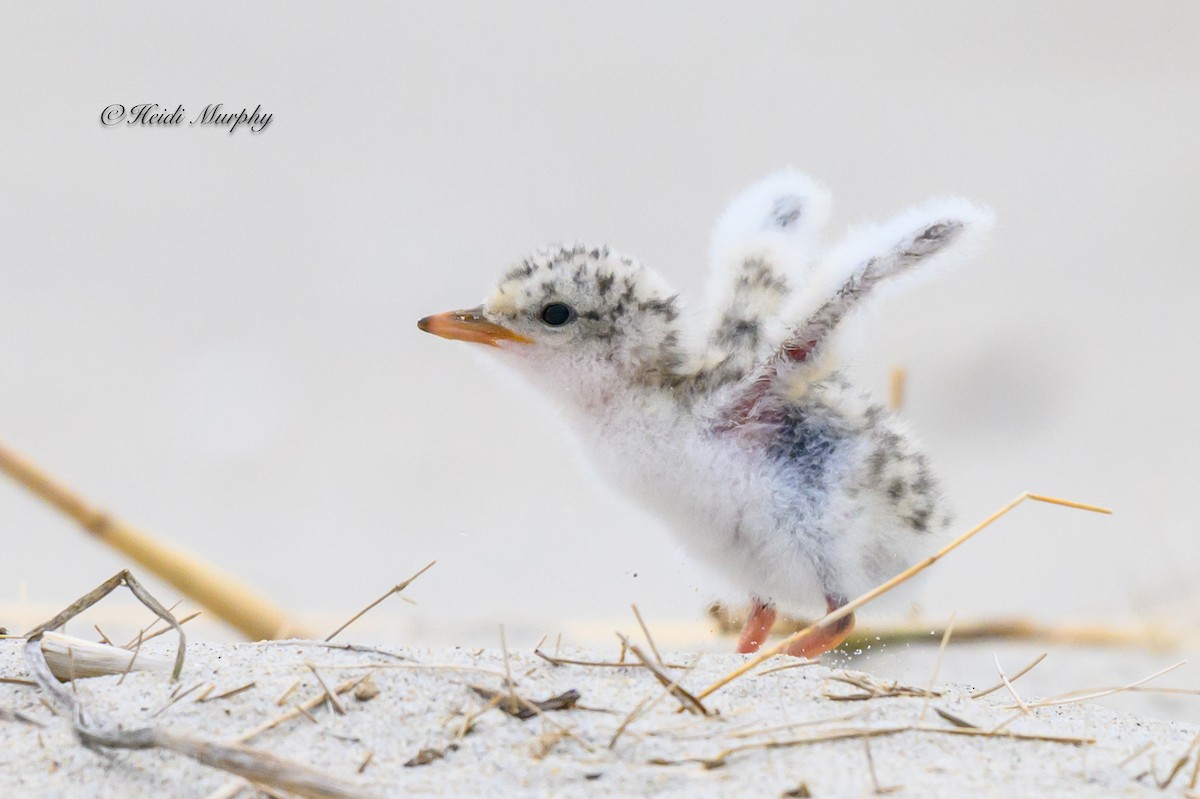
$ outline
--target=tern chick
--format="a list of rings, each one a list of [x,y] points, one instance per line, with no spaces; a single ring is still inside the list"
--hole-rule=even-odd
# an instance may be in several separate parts
[[[842,243],[822,252],[816,243],[828,211],[828,193],[802,174],[787,172],[769,177],[734,199],[714,230],[709,321],[688,326],[676,294],[656,273],[603,245],[546,248],[512,266],[479,307],[425,317],[417,327],[441,337],[490,345],[501,358],[559,401],[599,472],[661,518],[701,557],[748,590],[754,603],[737,651],[755,652],[770,632],[778,603],[836,608],[911,564],[950,521],[926,458],[898,418],[847,381],[830,356],[835,334],[848,315],[903,276],[961,256],[992,222],[988,210],[959,199],[930,202],[881,225],[854,230]],[[854,625],[850,615],[834,628],[818,629],[789,647],[789,653],[811,657],[839,645]]]

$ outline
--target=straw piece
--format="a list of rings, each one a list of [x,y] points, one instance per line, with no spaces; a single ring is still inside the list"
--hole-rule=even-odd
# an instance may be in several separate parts
[[[1016,497],[984,520],[933,554],[859,597],[836,609],[808,627],[785,638],[719,679],[698,694],[697,698],[701,700],[755,668],[768,659],[783,652],[792,644],[819,628],[831,625],[852,614],[861,607],[910,579],[933,564],[1027,500],[1042,502],[1078,509],[1107,514],[1112,511],[1100,507],[1026,492]]]

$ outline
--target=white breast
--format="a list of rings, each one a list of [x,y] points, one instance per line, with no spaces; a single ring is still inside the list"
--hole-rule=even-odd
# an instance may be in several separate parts
[[[822,597],[809,556],[810,542],[797,535],[795,518],[781,518],[794,503],[778,501],[787,490],[780,482],[778,470],[764,455],[733,438],[709,436],[702,420],[680,411],[679,406],[663,395],[644,395],[580,419],[586,452],[602,477],[665,522],[684,543],[689,551],[751,594],[792,606],[808,605]]]

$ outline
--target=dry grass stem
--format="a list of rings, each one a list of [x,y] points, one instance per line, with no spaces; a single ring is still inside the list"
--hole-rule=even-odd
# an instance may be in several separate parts
[[[873,756],[870,746],[870,738],[864,738],[863,744],[870,777],[875,795],[884,795],[896,792],[902,790],[902,786],[881,786],[877,774]]]
[[[165,704],[151,714],[151,718],[156,718],[182,699],[202,687],[206,683],[200,682],[183,691],[176,690],[171,696]]]
[[[435,565],[436,561],[432,561],[406,580],[394,586],[388,591],[361,610],[326,637],[323,641],[328,642],[378,605],[390,597],[403,591],[410,584]]]
[[[1197,735],[1190,743],[1185,751],[1175,762],[1168,775],[1162,780],[1156,782],[1160,790],[1166,790],[1191,759],[1192,752],[1200,741],[1200,735]]]
[[[854,712],[831,717],[803,721],[763,728],[756,728],[739,730],[728,734],[724,737],[738,739],[756,737],[790,730],[802,727],[820,726],[859,718],[867,714],[866,708]],[[711,737],[711,731],[705,733],[704,737]]]
[[[337,694],[333,691],[317,669],[311,662],[306,661],[305,666],[310,670],[325,693],[331,707],[338,715],[345,715],[345,708],[338,698]]]
[[[994,659],[997,672],[1000,677],[1002,682],[1022,712],[1026,715],[1033,715],[1029,707],[1016,691],[1011,682],[1004,672],[999,660],[998,654],[994,653]]]
[[[286,704],[289,697],[299,688],[303,681],[303,677],[296,679],[275,701],[276,706],[282,706]]]
[[[130,649],[134,646],[135,642],[144,641],[147,633],[156,627],[161,620],[156,616],[149,624],[139,630],[137,634],[121,647],[125,649]],[[173,614],[175,610],[182,602],[182,600],[178,600],[167,607],[167,611]]]
[[[511,691],[515,689],[515,682],[512,676],[509,653],[508,651],[504,626],[500,625],[499,629],[503,661],[505,673],[505,681],[507,688]]]
[[[948,644],[952,635],[956,617],[956,613],[951,616],[941,640],[937,655],[925,695],[921,710],[918,716],[918,723],[922,723],[927,714],[930,702],[933,697],[933,690],[936,683]]]
[[[624,661],[591,661],[577,660],[548,655],[535,648],[533,654],[555,666],[570,665],[585,667],[606,668],[642,668],[641,664]],[[685,668],[683,664],[669,663],[661,664],[668,668]],[[621,648],[624,652],[624,643]]]
[[[681,707],[691,712],[706,716],[711,715],[699,698],[682,688],[677,680],[673,678],[650,660],[640,648],[629,642],[627,638],[618,634],[626,648],[653,674],[664,687],[668,687],[671,694],[680,702]]]
[[[171,628],[167,627],[163,627],[148,634],[142,639],[142,643],[170,632]],[[202,611],[195,611],[190,614],[178,620],[181,627],[182,626],[202,615]]]
[[[663,660],[656,646],[648,627],[645,623],[636,604],[632,604],[631,608],[656,661],[660,666],[663,665]]]
[[[957,727],[965,729],[980,729],[978,726],[959,717],[943,709],[934,707],[934,711],[940,717]]]
[[[139,656],[142,642],[141,632],[139,632],[136,644],[130,656],[127,664],[118,681],[118,685],[122,684],[132,669]]]
[[[849,616],[860,608],[938,562],[942,558],[1027,500],[1041,502],[1100,513],[1112,513],[1108,509],[1067,500],[1039,495],[1026,492],[1018,496],[975,526],[930,556],[908,568],[875,588],[829,613],[807,628],[792,634],[717,680],[698,694],[697,699],[703,699],[755,668],[766,660],[783,652],[791,645],[816,629],[833,624]]]
[[[1176,663],[1137,681],[1120,687],[1098,690],[1080,695],[1072,695],[1068,697],[1053,698],[1027,704],[1031,708],[1036,708],[1078,703],[1092,700],[1131,690],[1181,667],[1186,664],[1187,660],[1182,660]]]
[[[238,743],[245,743],[260,735],[277,727],[286,722],[306,713],[315,722],[315,718],[308,711],[319,706],[327,701],[326,693],[322,692],[276,717],[260,724],[242,733],[232,740]],[[340,683],[332,689],[335,693],[340,695],[352,690],[369,675],[364,675],[355,679],[349,679]]]
[[[207,693],[204,697],[198,697],[196,702],[215,701],[231,698],[256,687],[256,682],[252,681],[243,685],[226,691],[210,698]]]
[[[636,705],[618,726],[610,740],[608,746],[609,751],[615,749],[616,743],[632,723],[658,704],[667,696],[673,693],[678,687],[681,680],[689,674],[699,661],[699,655],[693,663],[667,685],[663,687],[662,691],[655,696],[644,699]]]
[[[749,751],[791,748],[836,741],[890,736],[905,733],[934,734],[945,734],[1027,741],[1036,741],[1080,746],[1094,744],[1095,738],[1083,737],[1013,733],[995,733],[972,729],[949,727],[925,727],[910,725],[907,726],[843,729],[803,738],[753,743],[727,748],[711,758],[686,758],[679,760],[667,760],[657,759],[649,761],[651,765],[678,765],[688,763],[698,763],[709,769],[723,767],[731,756]]]
[[[1136,750],[1117,764],[1117,768],[1122,768],[1130,764],[1140,756],[1155,747],[1155,742],[1149,742]]]
[[[1048,653],[1042,653],[1029,664],[1019,671],[1008,680],[1009,684],[1014,683],[1038,665],[1047,657]],[[987,689],[971,693],[969,698],[979,699],[1006,687],[1006,683],[1002,681]]]
[[[845,694],[834,694],[826,692],[823,697],[832,701],[864,701],[885,698],[908,697],[934,697],[942,695],[938,691],[902,685],[896,682],[883,682],[866,673],[845,671],[840,674],[829,676],[830,680],[850,685],[860,689],[863,693]]]
[[[38,728],[45,728],[45,724],[18,711],[0,707],[0,721],[8,721],[21,723]]]
[[[316,664],[324,671],[369,670],[419,670],[442,671],[455,671],[485,674],[505,678],[506,674],[502,671],[490,668],[463,664],[425,663],[407,662],[403,663],[372,663],[350,664]]]
[[[758,677],[791,669],[822,664],[820,660],[802,660],[802,661],[769,668],[754,673],[752,676]]]

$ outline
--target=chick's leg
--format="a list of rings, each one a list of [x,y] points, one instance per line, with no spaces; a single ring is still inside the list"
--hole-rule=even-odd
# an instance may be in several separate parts
[[[767,604],[755,597],[751,612],[742,630],[736,651],[740,653],[752,653],[757,651],[766,640],[774,624],[776,617],[776,611],[773,605]]]
[[[817,627],[787,647],[786,654],[798,657],[815,657],[840,645],[854,628],[855,620],[852,613],[827,626]],[[830,595],[826,597],[828,611],[832,612],[846,603],[844,598]]]

